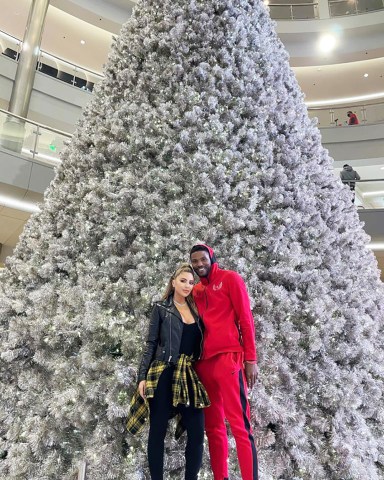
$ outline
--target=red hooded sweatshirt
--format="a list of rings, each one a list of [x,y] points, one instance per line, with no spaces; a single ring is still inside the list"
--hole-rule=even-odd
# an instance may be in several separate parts
[[[220,269],[216,263],[212,263],[208,277],[201,277],[199,283],[194,287],[193,294],[199,313],[202,318],[205,328],[204,337],[203,360],[212,357],[220,353],[231,352],[244,352],[244,360],[251,361],[256,361],[256,354],[254,320],[251,312],[249,298],[245,284],[240,275],[233,271]],[[211,260],[214,256],[213,249],[206,245],[201,245],[208,249]]]

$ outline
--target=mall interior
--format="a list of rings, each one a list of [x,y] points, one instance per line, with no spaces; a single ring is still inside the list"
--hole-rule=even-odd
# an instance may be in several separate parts
[[[131,14],[135,0],[0,0],[0,268],[11,254],[30,215],[39,209],[45,190],[54,176],[55,169],[60,163],[60,152],[70,139],[83,108],[92,97],[94,85],[103,80],[103,68],[113,38]],[[289,53],[291,66],[304,93],[310,117],[317,117],[323,144],[335,161],[334,172],[337,177],[346,163],[359,173],[360,180],[356,182],[355,205],[371,239],[369,246],[375,253],[380,269],[384,269],[384,0],[292,0],[264,0],[275,22],[278,34]],[[359,122],[351,125],[351,117]]]

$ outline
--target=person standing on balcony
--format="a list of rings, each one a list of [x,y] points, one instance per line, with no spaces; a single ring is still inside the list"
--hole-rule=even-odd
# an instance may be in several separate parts
[[[357,115],[351,111],[348,111],[347,114],[348,119],[349,117],[348,124],[349,125],[358,125],[359,123],[359,121]]]
[[[352,203],[354,203],[355,199],[355,181],[361,179],[360,175],[350,166],[346,163],[343,167],[343,169],[340,173],[340,177],[343,183],[348,185],[353,194],[352,199]]]

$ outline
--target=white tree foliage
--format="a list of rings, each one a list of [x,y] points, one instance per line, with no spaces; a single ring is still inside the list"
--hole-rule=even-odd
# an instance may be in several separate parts
[[[0,478],[10,480],[65,480],[75,478],[79,459],[88,461],[88,479],[146,479],[145,436],[134,439],[126,435],[124,425],[148,321],[146,315],[151,301],[159,296],[169,275],[196,240],[204,240],[215,248],[223,266],[236,269],[247,281],[256,320],[260,370],[259,383],[251,393],[254,431],[258,440],[261,480],[383,480],[383,290],[377,267],[347,188],[332,173],[331,162],[314,121],[310,120],[285,51],[261,0],[142,0],[115,41],[105,71],[106,76],[83,115],[71,144],[65,150],[62,164],[45,197],[41,212],[31,217],[3,277],[0,298],[1,343],[0,454]],[[168,438],[165,478],[182,478],[183,446]],[[232,451],[231,480],[240,478]],[[201,478],[211,478],[207,459]]]

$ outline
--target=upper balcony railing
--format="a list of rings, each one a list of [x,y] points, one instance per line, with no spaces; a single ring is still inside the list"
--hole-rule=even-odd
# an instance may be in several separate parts
[[[103,76],[88,69],[79,66],[41,50],[37,61],[36,69],[45,74],[86,91],[92,92],[95,84],[102,80]],[[0,53],[16,61],[18,61],[22,46],[22,42],[18,39],[4,32],[0,31]]]
[[[49,165],[58,165],[60,162],[60,154],[66,142],[71,139],[71,134],[19,117],[4,110],[0,109],[0,148],[13,151],[17,150],[20,155],[26,158],[39,161],[41,163]],[[384,124],[384,102],[344,107],[314,107],[308,108],[308,113],[311,118],[317,117],[319,121],[319,128],[334,127],[341,127],[356,128],[348,125],[349,119],[346,112],[351,111],[357,115],[359,121],[359,125],[369,125]]]
[[[357,15],[367,13],[384,9],[384,0],[329,0],[329,8],[330,16],[333,17],[353,15]]]
[[[7,111],[0,109],[0,151],[4,150],[30,160],[34,160],[41,164],[53,167],[60,165],[60,154],[65,146],[70,140],[72,136],[69,134],[12,114]],[[358,208],[371,209],[384,208],[384,178],[378,178],[364,179],[355,182],[356,205]],[[384,104],[380,104],[383,106],[384,113]],[[352,198],[353,192],[350,193]]]
[[[60,155],[66,143],[71,139],[72,135],[61,131],[18,116],[10,113],[6,110],[0,109],[0,148],[16,154],[28,159],[37,161],[42,164],[52,166],[58,166],[60,163]]]
[[[384,123],[384,101],[381,102],[343,106],[332,106],[332,105],[321,107],[308,107],[308,113],[311,118],[317,117],[319,122],[319,127],[337,127],[350,126],[349,121],[351,120],[347,115],[350,110],[357,116],[359,124],[363,125]]]
[[[318,2],[287,3],[281,3],[281,0],[265,0],[265,4],[269,6],[270,15],[272,19],[277,20],[294,20],[315,19],[319,19],[319,6]]]
[[[355,197],[355,203],[357,208],[366,210],[377,209],[384,209],[384,178],[378,178],[376,179],[363,179],[352,182],[351,193],[351,197]]]
[[[271,17],[276,20],[302,20],[322,18],[320,12],[320,4],[325,3],[323,11],[327,12],[327,18],[332,17],[355,15],[362,14],[384,9],[384,0],[328,0],[328,4],[325,0],[320,0],[309,2],[305,0],[301,1],[291,2],[288,0],[264,0],[264,2],[269,8]]]

